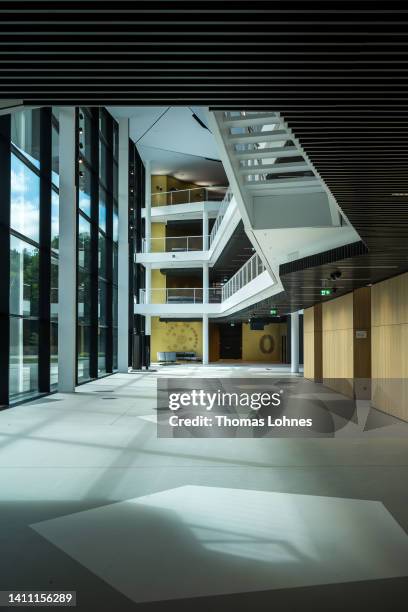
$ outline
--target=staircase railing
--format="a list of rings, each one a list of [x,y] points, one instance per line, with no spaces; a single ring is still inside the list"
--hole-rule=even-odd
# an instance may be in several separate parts
[[[216,235],[224,217],[226,212],[233,197],[232,189],[229,186],[222,201],[218,213],[209,237],[209,245],[211,245]]]
[[[222,289],[222,301],[226,300],[259,275],[266,270],[265,266],[257,253],[255,253],[223,286]]]

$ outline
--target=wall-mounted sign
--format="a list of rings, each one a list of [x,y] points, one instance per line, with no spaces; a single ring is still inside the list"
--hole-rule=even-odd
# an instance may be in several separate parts
[[[272,316],[276,316],[277,314],[277,310],[276,308],[272,308],[270,311],[270,313]]]
[[[356,330],[355,335],[355,337],[359,339],[363,339],[367,338],[367,331],[365,330]]]
[[[328,288],[325,288],[320,290],[320,295],[323,296],[328,296],[332,294],[332,289]]]

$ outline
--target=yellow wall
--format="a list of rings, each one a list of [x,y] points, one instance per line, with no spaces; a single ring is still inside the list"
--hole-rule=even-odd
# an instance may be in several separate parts
[[[281,355],[282,337],[286,332],[286,324],[273,323],[265,326],[264,330],[250,330],[250,325],[247,323],[242,323],[242,361],[281,362]],[[267,336],[271,338],[272,342],[268,339],[264,341],[264,348],[274,347],[272,352],[263,353],[261,349],[261,344],[262,338]]]
[[[167,204],[167,197],[166,192],[168,191],[167,184],[167,176],[153,175],[152,174],[151,180],[152,206],[161,206]],[[163,194],[161,193],[158,192],[163,192]]]
[[[152,206],[157,206],[170,205],[171,201],[171,197],[168,192],[173,189],[179,190],[194,189],[198,187],[196,184],[182,181],[171,176],[152,175],[151,180]],[[191,201],[202,201],[201,192],[197,190],[191,194]],[[178,197],[173,195],[173,204],[183,203],[181,193]]]
[[[354,347],[353,340],[354,336],[353,319],[353,292],[323,304],[322,309],[322,335],[323,357],[323,381],[325,385],[349,396],[353,394],[354,360]]]
[[[157,360],[157,352],[174,351],[194,351],[198,357],[202,359],[202,322],[160,322],[159,317],[152,317],[151,338],[151,348],[152,362]],[[282,335],[286,335],[286,324],[272,324],[265,326],[264,331],[251,331],[246,323],[242,327],[242,360],[279,363],[281,359],[281,349]],[[219,345],[219,336],[214,329],[210,336],[210,352],[212,362],[220,357],[218,351]],[[262,353],[260,346],[261,339],[265,336],[272,336],[274,347],[272,353]],[[267,339],[263,344],[267,348],[271,343]],[[218,342],[217,346],[212,345]]]
[[[152,252],[165,252],[166,223],[152,223],[151,230],[151,235],[152,239],[160,238],[160,240],[152,240],[151,249]]]
[[[158,304],[162,304],[166,303],[166,276],[161,273],[159,269],[153,269],[152,272],[151,283],[152,289],[156,289],[156,290],[160,289],[160,291],[153,291],[152,294],[151,303]]]
[[[176,351],[194,351],[199,358],[202,358],[202,322],[161,322],[158,317],[152,317],[151,328],[151,351],[152,361],[157,361],[157,352]]]
[[[408,278],[408,274],[403,274],[372,286],[371,314],[372,318],[372,403],[374,407],[404,420],[408,420]]]

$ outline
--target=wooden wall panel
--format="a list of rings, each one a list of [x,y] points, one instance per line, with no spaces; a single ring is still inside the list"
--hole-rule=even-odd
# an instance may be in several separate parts
[[[318,382],[322,382],[327,386],[351,397],[355,397],[359,399],[369,399],[371,392],[371,296],[369,287],[364,287],[346,295],[322,304],[318,304],[304,311],[304,377]]]
[[[354,392],[357,399],[371,399],[371,295],[371,287],[363,287],[353,291],[353,316],[354,338]]]
[[[408,274],[404,274],[376,284],[372,288],[372,326],[387,325],[391,325],[404,323],[408,323]]]
[[[322,326],[322,304],[321,303],[314,305],[314,378],[315,382],[323,382],[323,340],[322,333],[323,335]]]
[[[322,337],[323,369],[323,384],[348,396],[353,396],[354,359],[353,350],[353,339],[354,335],[353,324],[353,294],[351,293],[322,304]]]
[[[408,278],[408,274],[404,274],[374,285],[372,289],[372,378],[372,402],[373,406],[389,414],[408,421]]]
[[[314,362],[315,356],[315,348],[314,314],[314,306],[304,310],[304,377],[311,380],[314,380],[315,372]]]
[[[353,293],[349,293],[336,299],[327,302],[322,305],[322,327],[324,333],[329,330],[352,329],[353,327]]]
[[[209,323],[209,362],[217,362],[220,358],[220,335],[219,328],[218,324],[214,323]]]
[[[317,382],[322,382],[322,304],[317,304],[314,306],[304,310],[304,377]]]

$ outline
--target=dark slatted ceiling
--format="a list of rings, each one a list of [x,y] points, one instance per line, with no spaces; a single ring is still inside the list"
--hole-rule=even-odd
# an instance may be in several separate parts
[[[4,99],[22,99],[29,104],[183,104],[204,104],[219,108],[258,109],[264,108],[281,111],[313,163],[368,248],[369,270],[379,269],[392,259],[394,274],[408,269],[408,7],[400,2],[300,1],[249,0],[165,1],[26,1],[0,2],[0,96]],[[295,303],[293,284],[284,279],[288,303]],[[308,282],[308,271],[297,271],[296,283]],[[352,265],[358,265],[359,255],[346,260]],[[367,272],[367,279],[378,280],[378,275]]]

